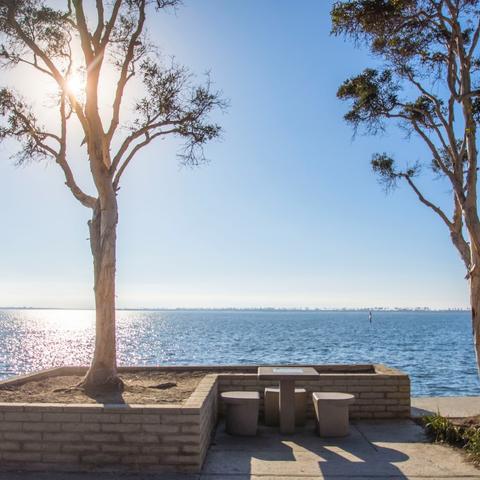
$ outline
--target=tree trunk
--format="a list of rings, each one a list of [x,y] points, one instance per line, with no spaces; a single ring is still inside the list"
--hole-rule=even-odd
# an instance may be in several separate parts
[[[96,335],[94,356],[90,367],[80,386],[89,391],[119,391],[123,389],[123,383],[117,374],[116,353],[115,288],[116,254],[116,232],[118,217],[118,209],[115,195],[113,191],[104,199],[99,199],[93,213],[92,219],[89,223],[91,248],[93,257],[94,269],[94,284],[96,315]]]
[[[475,350],[477,362],[478,367],[480,364],[480,297],[480,274],[476,272],[473,272],[470,277],[470,297],[472,317],[472,329],[474,341]]]

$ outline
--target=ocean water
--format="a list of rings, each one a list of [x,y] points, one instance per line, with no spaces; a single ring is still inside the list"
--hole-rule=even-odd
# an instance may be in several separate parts
[[[118,357],[120,365],[243,364],[275,364],[294,363],[327,364],[382,363],[401,369],[411,375],[412,395],[480,395],[480,383],[476,367],[472,341],[470,316],[468,312],[379,311],[373,313],[373,322],[369,322],[366,311],[146,311],[118,311]],[[0,310],[0,378],[62,365],[88,365],[94,346],[94,312],[81,310]]]

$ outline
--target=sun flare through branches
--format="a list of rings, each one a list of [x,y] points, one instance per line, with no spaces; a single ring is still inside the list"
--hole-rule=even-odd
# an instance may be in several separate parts
[[[86,85],[84,77],[79,72],[74,72],[66,77],[65,86],[66,93],[69,95],[73,95],[77,100],[81,100],[85,95],[85,89]]]

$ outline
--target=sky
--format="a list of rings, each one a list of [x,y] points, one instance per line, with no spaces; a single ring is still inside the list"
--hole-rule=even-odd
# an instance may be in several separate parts
[[[117,275],[117,307],[122,308],[252,308],[261,307],[294,308],[427,307],[438,309],[469,306],[463,266],[449,239],[445,226],[404,186],[386,195],[368,165],[372,154],[378,150],[412,162],[426,158],[424,146],[414,138],[407,139],[397,127],[388,128],[382,136],[352,135],[352,131],[342,118],[348,107],[336,98],[336,90],[342,81],[379,61],[344,38],[330,36],[330,1],[305,0],[293,3],[289,0],[186,0],[176,13],[151,15],[148,21],[150,35],[166,57],[172,55],[201,79],[208,70],[215,85],[229,101],[229,109],[215,118],[223,127],[222,138],[207,145],[208,164],[195,168],[181,167],[175,154],[180,144],[176,141],[160,141],[144,150],[125,173],[119,196]],[[16,147],[9,143],[0,145],[0,306],[93,308],[92,265],[87,226],[89,211],[75,201],[65,185],[58,167],[50,161],[15,167],[9,157]],[[449,191],[445,184],[423,176],[418,183],[441,206],[449,207]],[[11,73],[7,80],[32,90],[31,76]],[[73,159],[82,184],[89,186],[83,157]]]

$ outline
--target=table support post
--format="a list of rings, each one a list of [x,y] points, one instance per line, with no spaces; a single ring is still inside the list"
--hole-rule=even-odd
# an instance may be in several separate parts
[[[280,432],[283,434],[291,434],[295,432],[295,380],[280,380],[279,404],[280,426]]]

